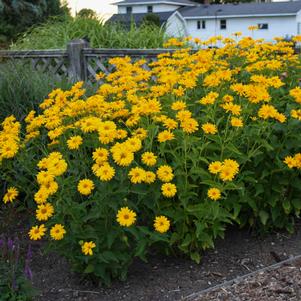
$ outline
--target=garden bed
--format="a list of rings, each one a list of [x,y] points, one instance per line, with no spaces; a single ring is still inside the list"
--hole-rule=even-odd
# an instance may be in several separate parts
[[[245,230],[229,229],[224,240],[217,241],[215,249],[204,253],[202,261],[199,265],[195,264],[190,260],[182,258],[155,256],[149,256],[149,264],[137,260],[130,269],[128,280],[124,282],[115,281],[110,288],[100,287],[88,281],[81,279],[78,275],[71,272],[65,260],[55,255],[43,256],[40,248],[36,248],[32,266],[34,277],[34,285],[40,292],[35,301],[49,301],[56,300],[65,301],[69,300],[76,301],[88,300],[93,301],[108,300],[112,301],[123,300],[142,300],[146,301],[157,300],[210,300],[219,300],[216,296],[222,292],[226,295],[221,300],[233,300],[233,295],[240,300],[258,300],[252,298],[261,286],[260,282],[264,286],[271,276],[273,282],[283,279],[292,269],[286,266],[282,269],[274,270],[273,274],[258,274],[258,277],[251,277],[242,282],[241,286],[236,284],[228,288],[212,292],[205,296],[199,297],[199,292],[205,289],[273,264],[280,260],[284,260],[301,253],[301,224],[297,224],[295,234],[290,236],[286,233],[276,233],[262,238],[252,235]],[[282,300],[288,300],[289,294],[284,294]],[[245,291],[250,293],[250,298],[246,297]],[[248,291],[244,290],[246,285],[250,285]],[[259,300],[269,300],[263,298]]]
[[[300,288],[301,282],[301,275],[300,271],[301,267],[301,255],[287,260],[250,274],[245,277],[239,278],[226,284],[211,289],[205,293],[200,293],[199,297],[193,294],[193,300],[203,301],[218,300],[240,300],[238,301],[251,300],[283,300],[300,300],[301,292]]]

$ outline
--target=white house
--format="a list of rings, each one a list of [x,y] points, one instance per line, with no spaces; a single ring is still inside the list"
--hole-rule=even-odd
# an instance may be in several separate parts
[[[242,32],[243,35],[250,35],[249,26],[258,26],[259,29],[253,33],[255,38],[263,38],[270,41],[274,37],[288,37],[301,34],[301,1],[279,2],[258,2],[231,4],[201,4],[188,0],[124,0],[113,4],[118,5],[118,13],[112,16],[109,22],[120,22],[128,24],[133,21],[139,24],[147,13],[155,13],[159,16],[161,24],[166,24],[166,28],[167,34],[174,36],[190,36],[203,39],[218,35],[229,37],[235,32]]]

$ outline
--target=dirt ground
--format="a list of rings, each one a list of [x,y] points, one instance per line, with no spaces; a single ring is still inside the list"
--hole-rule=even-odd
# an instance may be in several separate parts
[[[43,256],[41,249],[36,247],[31,265],[34,277],[34,285],[40,292],[35,301],[116,301],[123,300],[135,301],[141,300],[145,301],[208,300],[222,300],[236,301],[244,300],[253,301],[291,300],[289,299],[242,299],[231,297],[221,297],[221,299],[212,299],[209,295],[200,299],[190,299],[198,292],[215,285],[262,268],[301,253],[301,224],[297,224],[296,231],[292,236],[285,233],[274,233],[262,238],[253,236],[245,230],[229,229],[226,233],[225,239],[217,241],[215,249],[205,252],[200,264],[196,264],[187,259],[158,256],[149,257],[149,262],[145,263],[137,260],[132,266],[129,271],[128,279],[124,282],[115,281],[110,288],[96,286],[70,271],[68,264],[64,259],[54,254]],[[260,283],[266,281],[270,276],[257,281]],[[238,288],[234,288],[239,292],[241,292]]]
[[[258,301],[256,300],[265,301],[301,301],[301,258],[299,258],[286,263],[282,263],[278,268],[270,268],[266,270],[258,272],[245,278],[240,281],[239,280],[229,285],[224,285],[216,289],[209,290],[210,292],[196,296],[192,300],[199,301]]]

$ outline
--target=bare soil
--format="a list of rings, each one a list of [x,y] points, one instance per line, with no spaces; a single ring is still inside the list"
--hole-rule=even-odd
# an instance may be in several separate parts
[[[53,254],[44,255],[41,248],[35,248],[34,255],[31,265],[34,277],[34,285],[40,292],[34,301],[111,301],[128,300],[132,301],[141,300],[145,301],[212,300],[238,301],[242,300],[259,301],[297,300],[297,292],[293,293],[290,278],[292,274],[298,274],[298,265],[281,269],[270,274],[261,274],[256,278],[247,279],[241,286],[234,286],[222,292],[221,291],[200,297],[200,291],[224,282],[260,269],[285,259],[301,254],[301,223],[296,226],[296,232],[292,235],[285,233],[276,233],[263,237],[253,236],[247,230],[230,229],[226,232],[225,239],[216,241],[216,249],[205,252],[200,264],[195,264],[190,260],[183,258],[166,257],[157,255],[149,256],[149,262],[145,263],[138,260],[134,262],[129,271],[128,279],[124,282],[114,281],[110,288],[95,285],[72,272],[68,264],[63,258]],[[275,294],[282,295],[277,299],[261,294],[269,292],[264,286],[269,286],[271,289],[281,287],[282,293],[276,290]],[[299,276],[294,276],[299,286],[301,286]],[[260,294],[256,297],[258,287],[262,290]],[[279,286],[277,281],[281,281],[285,281]],[[273,284],[267,284],[271,280]]]

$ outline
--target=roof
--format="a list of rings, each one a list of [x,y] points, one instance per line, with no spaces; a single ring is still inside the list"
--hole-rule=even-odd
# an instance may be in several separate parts
[[[110,19],[107,22],[121,23],[127,25],[129,25],[132,21],[136,23],[136,24],[140,24],[146,15],[145,13],[138,13],[134,14],[116,14],[112,15]],[[170,16],[175,12],[171,11],[170,12],[166,12],[156,13],[155,14],[159,16],[161,25],[167,21]]]
[[[288,2],[282,2],[260,3],[250,3],[228,4],[198,5],[194,7],[188,7],[180,8],[179,11],[185,19],[194,18],[198,18],[228,16],[251,16],[260,15],[264,16],[269,15],[294,15],[298,13],[301,9],[301,1],[292,1]]]
[[[197,3],[189,0],[150,0],[125,0],[117,2],[111,3],[115,5],[119,5],[144,4],[158,4],[160,3],[175,4],[189,6],[193,6],[197,5]]]

